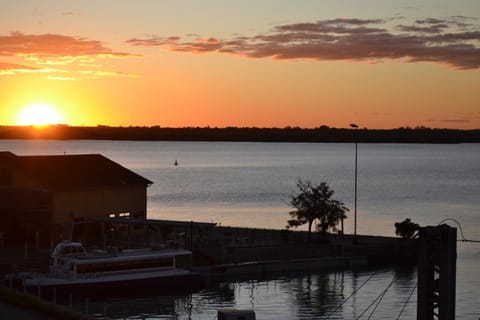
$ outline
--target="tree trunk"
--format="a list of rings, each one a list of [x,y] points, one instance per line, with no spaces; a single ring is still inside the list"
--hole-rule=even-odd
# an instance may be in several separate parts
[[[310,244],[311,240],[311,229],[313,222],[313,220],[309,220],[308,223],[308,241]]]
[[[325,241],[327,238],[328,223],[322,223],[322,229],[321,231],[322,237]]]

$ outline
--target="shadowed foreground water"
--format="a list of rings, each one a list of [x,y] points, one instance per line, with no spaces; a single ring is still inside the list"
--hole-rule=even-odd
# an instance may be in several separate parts
[[[218,309],[227,308],[254,309],[258,319],[354,319],[360,317],[375,319],[395,319],[401,313],[401,319],[411,319],[415,317],[416,308],[415,271],[412,267],[408,269],[388,269],[356,272],[350,271],[329,273],[276,275],[268,279],[228,280],[230,281],[210,282],[205,290],[182,296],[154,295],[142,298],[102,299],[95,301],[81,301],[72,306],[77,310],[100,318],[131,319],[215,319]],[[411,299],[406,303],[412,293]]]

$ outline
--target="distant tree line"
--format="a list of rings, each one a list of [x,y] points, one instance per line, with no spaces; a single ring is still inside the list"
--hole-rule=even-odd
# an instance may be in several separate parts
[[[241,141],[264,142],[353,142],[357,140],[361,143],[480,143],[480,129],[472,130],[448,129],[435,129],[424,127],[409,128],[405,127],[393,129],[339,128],[324,126],[309,129],[296,127],[274,128],[240,127],[227,127],[223,128],[209,127],[195,127],[173,128],[156,126],[150,127],[133,126],[125,127],[113,127],[100,125],[95,127],[79,127],[63,125],[55,125],[39,129],[27,126],[0,126],[0,139],[66,139],[117,140],[150,140],[173,141]]]

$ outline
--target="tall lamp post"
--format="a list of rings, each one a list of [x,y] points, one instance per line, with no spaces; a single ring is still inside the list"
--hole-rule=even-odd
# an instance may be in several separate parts
[[[351,127],[355,129],[355,173],[354,202],[354,235],[353,244],[357,244],[358,243],[357,232],[357,162],[358,156],[357,158],[358,152],[358,125],[352,123],[350,126]]]

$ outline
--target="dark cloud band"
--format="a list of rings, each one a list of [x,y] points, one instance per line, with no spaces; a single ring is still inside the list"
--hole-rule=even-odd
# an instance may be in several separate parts
[[[338,19],[280,25],[275,27],[269,32],[252,36],[238,36],[228,39],[189,37],[182,38],[178,36],[134,38],[125,41],[130,44],[140,46],[158,46],[175,52],[206,53],[215,52],[236,55],[249,58],[269,58],[281,60],[292,59],[307,59],[321,61],[341,60],[358,61],[377,61],[392,59],[408,62],[433,62],[447,65],[457,69],[475,69],[480,67],[480,26],[472,23],[473,18],[461,17],[451,17],[447,19],[428,18],[415,21],[412,25],[400,24],[394,28],[397,32],[391,31],[387,26],[390,21],[375,19]]]

